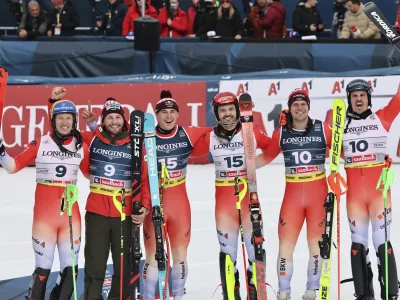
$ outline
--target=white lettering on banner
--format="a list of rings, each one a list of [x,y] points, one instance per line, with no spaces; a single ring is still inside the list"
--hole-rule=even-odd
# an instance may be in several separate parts
[[[7,144],[5,140],[4,142],[4,146],[10,148],[16,146],[22,146],[22,129],[26,127],[25,125],[11,125],[10,127],[14,129],[15,129],[15,139],[13,143],[11,144]],[[18,107],[14,106],[5,106],[3,110],[3,116],[4,116],[6,111],[10,109],[17,111],[19,117],[19,121],[22,121],[23,115],[23,108],[22,106]]]
[[[340,98],[344,99],[347,105],[346,85],[358,77],[330,77],[326,78],[304,78],[284,79],[280,80],[280,88],[279,93],[268,95],[269,88],[274,81],[272,80],[255,79],[246,81],[246,88],[242,88],[251,95],[255,105],[254,112],[261,112],[267,133],[271,137],[274,130],[278,124],[279,113],[275,111],[277,107],[287,109],[287,98],[294,89],[299,88],[305,88],[304,83],[312,82],[312,89],[308,86],[308,91],[311,99],[310,112],[310,117],[331,123],[332,114],[331,113],[334,98]],[[377,76],[373,77],[360,77],[369,82],[372,88],[372,93],[373,113],[386,106],[394,95],[398,92],[400,80],[400,76]],[[400,162],[400,158],[397,154],[399,143],[400,132],[395,130],[400,127],[400,116],[393,121],[388,137],[387,150],[394,162]],[[219,92],[236,92],[241,91],[240,85],[244,83],[243,80],[221,80]],[[273,163],[283,163],[283,158],[281,154]],[[354,133],[364,130],[374,130],[374,128],[357,128]]]
[[[188,103],[187,106],[192,107],[191,114],[191,121],[192,119],[191,125],[194,126],[198,126],[198,107],[202,106],[202,103]]]
[[[47,116],[47,106],[26,106],[26,107],[29,111],[29,127],[28,142],[33,140],[38,136],[42,136],[44,133],[44,118],[42,117],[39,123],[36,123],[36,120],[37,116],[36,111],[41,109],[45,111],[45,112]],[[40,133],[39,135],[35,135],[35,128],[39,129]],[[28,145],[26,144],[23,146],[25,147]]]

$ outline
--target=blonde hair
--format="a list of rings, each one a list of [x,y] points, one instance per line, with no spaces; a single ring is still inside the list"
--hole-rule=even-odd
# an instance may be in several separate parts
[[[231,19],[235,11],[232,5],[233,4],[230,4],[229,13],[229,19]],[[220,5],[217,12],[218,18],[219,21],[222,17],[222,5]]]

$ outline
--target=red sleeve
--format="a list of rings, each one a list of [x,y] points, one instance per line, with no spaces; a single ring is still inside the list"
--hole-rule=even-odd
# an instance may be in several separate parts
[[[191,139],[194,148],[191,153],[191,155],[192,157],[201,156],[209,153],[210,141],[210,133],[212,128],[203,128],[205,129],[203,130],[208,129],[194,144],[194,140]]]
[[[88,148],[90,146],[92,141],[95,136],[96,133],[94,132],[87,131],[89,132],[81,132],[83,142],[87,144]]]
[[[12,169],[7,171],[12,174],[17,172],[25,168],[26,167],[36,158],[40,144],[40,141],[32,140],[28,145],[23,152],[16,156],[13,160],[14,160],[14,164]]]
[[[194,148],[196,145],[203,136],[214,129],[214,127],[196,127],[191,126],[187,127],[184,127],[184,129],[188,136]]]
[[[257,144],[257,148],[264,150],[266,150],[270,142],[271,138],[270,138],[264,133],[259,129],[258,128],[254,128],[254,133]]]
[[[80,169],[83,174],[85,177],[85,178],[89,179],[90,175],[90,155],[89,151],[88,144],[84,142],[82,146],[84,155],[80,165]]]
[[[263,120],[261,112],[253,111],[254,124],[254,128],[258,128],[259,129],[266,134],[267,134]]]
[[[188,32],[188,19],[186,13],[183,12],[183,10],[180,14],[180,18],[178,19],[175,18],[172,20],[171,27],[172,28],[179,32],[183,35]]]
[[[153,18],[158,19],[158,13],[156,9],[152,6],[150,4],[149,13],[148,15]]]
[[[128,10],[128,11],[124,18],[122,26],[122,36],[126,36],[132,31],[133,23],[132,17],[133,9],[136,6],[131,6]]]
[[[382,124],[388,133],[395,118],[396,118],[400,111],[400,89],[397,94],[392,98],[387,106],[383,108],[376,112],[376,114],[379,118],[381,120]]]
[[[167,12],[165,8],[161,8],[159,14],[158,19],[159,19],[161,30],[167,23],[167,18],[168,20]]]
[[[274,130],[272,137],[266,148],[265,148],[261,154],[257,155],[256,160],[256,164],[257,168],[263,167],[264,166],[272,161],[278,156],[281,151],[280,145],[281,131],[281,127],[278,127],[278,128]]]

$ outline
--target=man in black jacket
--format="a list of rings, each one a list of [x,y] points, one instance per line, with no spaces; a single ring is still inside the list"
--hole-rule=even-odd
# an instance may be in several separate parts
[[[47,14],[41,10],[39,3],[36,1],[29,1],[28,8],[29,14],[24,13],[21,20],[18,30],[19,37],[23,39],[30,39],[34,38],[38,36],[45,35],[47,30]]]
[[[78,14],[73,5],[70,1],[60,0],[50,0],[54,8],[49,15],[49,20],[50,28],[47,33],[48,36],[74,36],[75,28],[78,27],[80,22]]]
[[[108,13],[103,16],[102,20],[97,21],[97,27],[101,30],[105,30],[105,34],[108,36],[122,36],[122,24],[128,9],[128,6],[121,0],[108,0],[109,3],[108,8]]]
[[[317,8],[316,9],[317,0],[305,0],[299,2],[296,8],[293,13],[292,26],[294,31],[296,31],[302,36],[314,35],[318,36],[320,32],[324,31],[324,24],[322,20],[321,16]]]

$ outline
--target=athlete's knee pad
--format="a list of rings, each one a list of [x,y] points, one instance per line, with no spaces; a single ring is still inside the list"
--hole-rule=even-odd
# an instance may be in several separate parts
[[[219,260],[220,270],[221,281],[223,292],[224,299],[229,300],[236,300],[240,299],[240,293],[238,293],[240,284],[239,281],[239,274],[237,271],[235,274],[235,263],[231,259],[230,255],[220,252]]]
[[[392,297],[397,295],[399,291],[398,282],[397,270],[395,258],[392,246],[390,242],[388,242],[387,249],[388,249],[387,253],[388,277],[388,291],[389,297],[392,296]],[[386,284],[385,275],[386,269],[385,264],[386,266],[385,259],[385,244],[381,244],[378,248],[378,252],[377,255],[379,259],[380,265],[378,265],[379,275],[379,280],[381,288],[381,298],[385,300],[385,292]]]
[[[367,251],[363,245],[359,243],[354,243],[353,241],[351,248],[351,259],[352,271],[354,282],[355,292],[357,296],[361,296],[365,295],[365,296],[369,294],[368,287],[368,268],[366,259]]]
[[[47,281],[50,274],[50,270],[48,269],[43,269],[39,267],[38,268],[37,267],[32,275],[32,278],[29,287],[27,300],[44,300],[45,298],[45,294]]]

